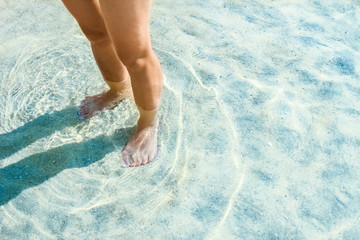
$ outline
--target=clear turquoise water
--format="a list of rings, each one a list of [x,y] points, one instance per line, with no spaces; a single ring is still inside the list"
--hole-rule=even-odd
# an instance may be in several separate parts
[[[151,24],[153,46],[160,59],[166,79],[164,88],[159,139],[160,151],[156,161],[145,167],[134,169],[121,169],[119,153],[134,129],[137,113],[134,104],[127,99],[112,111],[102,113],[88,121],[79,121],[75,113],[83,96],[97,93],[105,88],[87,42],[74,20],[59,1],[0,1],[0,109],[0,239],[358,239],[360,235],[360,166],[360,106],[359,2],[354,0],[334,1],[185,1],[181,2],[157,0],[153,4]]]

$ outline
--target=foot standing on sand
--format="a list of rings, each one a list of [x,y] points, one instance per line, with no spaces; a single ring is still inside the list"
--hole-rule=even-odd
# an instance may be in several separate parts
[[[86,97],[81,103],[79,113],[80,119],[87,119],[104,110],[114,108],[122,99],[133,96],[140,114],[135,132],[122,151],[122,157],[126,167],[134,167],[147,164],[153,160],[157,153],[157,129],[159,121],[156,114],[161,102],[162,80],[162,72],[160,64],[151,46],[149,24],[151,0],[63,0],[66,7],[76,20],[90,43],[96,62],[109,89],[97,95]]]

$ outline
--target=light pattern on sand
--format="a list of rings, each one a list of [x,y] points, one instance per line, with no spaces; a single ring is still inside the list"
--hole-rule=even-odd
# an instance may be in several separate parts
[[[176,1],[154,0],[151,22],[152,42],[161,62],[166,77],[160,114],[159,153],[155,161],[146,167],[124,169],[120,167],[120,152],[133,131],[137,113],[133,102],[126,100],[113,110],[102,113],[88,121],[79,121],[76,115],[77,107],[84,96],[98,93],[105,88],[92,56],[88,43],[73,19],[58,0],[0,1],[0,18],[3,22],[0,32],[0,239],[282,239],[356,239],[360,234],[360,148],[360,47],[359,2],[354,0],[304,1],[281,0],[277,1],[248,0],[242,1]]]

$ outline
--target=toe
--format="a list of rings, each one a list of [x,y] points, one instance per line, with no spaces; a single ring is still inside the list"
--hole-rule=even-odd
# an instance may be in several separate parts
[[[131,158],[131,162],[130,167],[136,167],[138,164],[138,160],[136,155],[135,154],[130,157]]]
[[[93,115],[91,113],[87,113],[83,115],[84,119],[88,119]]]
[[[141,165],[147,165],[145,164],[149,163],[149,156],[147,155],[145,156],[143,156]]]
[[[79,111],[79,114],[82,115],[86,115],[88,112],[86,108],[85,107],[81,107]]]
[[[86,111],[85,115],[84,113],[84,118],[87,119],[88,119],[96,115],[101,112],[102,111],[100,111],[93,109],[91,110]]]
[[[80,113],[80,114],[79,118],[83,120],[85,119],[89,119],[88,118],[86,113]]]
[[[85,119],[84,115],[86,115],[83,113],[85,112],[80,109],[81,110],[77,111],[77,114],[80,120],[84,120]]]
[[[138,156],[136,165],[134,166],[138,167],[146,164],[147,160],[147,158],[145,156],[141,155],[139,156]]]
[[[123,151],[122,153],[122,157],[125,164],[124,168],[125,167],[129,167],[130,165],[130,161],[129,156],[127,152]]]
[[[157,150],[153,151],[149,156],[148,161],[149,164],[152,160],[153,161],[157,154]]]

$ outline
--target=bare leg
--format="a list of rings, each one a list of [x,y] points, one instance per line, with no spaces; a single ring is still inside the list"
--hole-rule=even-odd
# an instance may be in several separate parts
[[[115,107],[119,101],[126,97],[132,97],[131,85],[129,80],[129,76],[127,70],[117,56],[115,49],[107,32],[103,18],[102,18],[98,0],[63,0],[64,4],[77,21],[83,32],[90,42],[94,57],[105,81],[111,89],[94,96],[87,96],[81,103],[79,114],[80,114],[80,118],[85,119],[89,118],[101,111]]]
[[[162,72],[160,64],[151,46],[149,27],[149,23],[151,0],[100,0],[100,6],[107,30],[116,50],[117,55],[126,67],[130,75],[135,101],[138,107],[140,115],[138,122],[136,131],[123,150],[122,156],[127,168],[143,165],[153,160],[157,153],[157,133],[158,121],[156,114],[161,101],[162,79]]]

